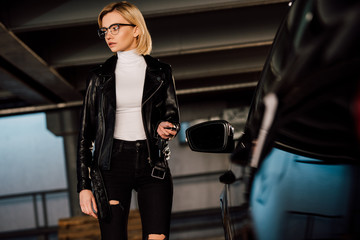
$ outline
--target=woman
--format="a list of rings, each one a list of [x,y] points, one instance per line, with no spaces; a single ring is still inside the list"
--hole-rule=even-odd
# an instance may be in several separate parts
[[[78,162],[78,189],[81,209],[84,213],[99,219],[102,239],[127,239],[127,222],[131,199],[131,193],[133,189],[137,191],[139,209],[142,221],[143,239],[169,239],[169,233],[173,191],[172,179],[167,163],[169,151],[167,141],[173,138],[179,130],[179,111],[171,67],[149,56],[152,42],[143,17],[138,8],[131,4],[124,1],[107,5],[100,13],[98,19],[100,37],[104,38],[110,50],[117,54],[110,58],[102,65],[91,71],[87,87],[81,118],[81,126],[79,139]]]

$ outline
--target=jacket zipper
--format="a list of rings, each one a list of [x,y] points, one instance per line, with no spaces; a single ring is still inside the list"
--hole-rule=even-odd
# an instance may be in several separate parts
[[[100,157],[101,159],[102,149],[103,145],[105,136],[105,129],[104,112],[103,104],[104,100],[104,96],[102,92],[101,95],[101,103],[100,101],[101,114],[100,118],[102,122],[102,137],[101,144],[99,152],[98,165],[100,165],[99,163]]]
[[[104,100],[104,95],[103,90],[105,83],[109,81],[114,76],[110,76],[110,78],[106,80],[105,76],[102,76],[103,78],[101,90],[101,100],[100,104],[101,112],[102,113],[100,117],[101,117],[102,123],[102,135],[101,146],[99,152],[99,159],[100,159],[102,152],[103,145],[105,137],[105,117]],[[111,149],[110,151],[110,157],[109,157],[111,160],[112,151]],[[112,150],[112,145],[111,143],[111,148]],[[99,162],[98,163],[99,165]]]
[[[147,128],[145,125],[144,116],[142,116],[143,122],[144,127],[147,138],[146,140],[148,152],[148,160],[151,165],[152,159],[151,161],[150,147],[148,139],[149,139]],[[142,103],[141,108],[142,109],[145,103],[152,98],[155,94],[161,87],[162,86],[164,81],[162,80],[160,83],[160,84],[154,92]]]
[[[101,94],[101,101],[100,105],[101,109],[101,116],[100,116],[102,123],[102,135],[101,146],[99,152],[99,156],[98,161],[97,163],[99,168],[99,161],[101,159],[102,149],[105,137],[105,121],[103,104],[104,100],[104,96],[102,92]],[[103,200],[102,203],[102,204],[106,204],[108,212],[109,211],[110,211],[108,204],[107,206],[108,201],[108,197],[107,192],[104,188],[105,199],[102,199],[99,201]],[[99,171],[99,175],[101,183],[105,183],[104,182],[100,168]],[[101,212],[103,213],[98,212],[101,211],[99,208],[97,213],[96,214],[100,217],[98,214],[105,214],[107,213]]]

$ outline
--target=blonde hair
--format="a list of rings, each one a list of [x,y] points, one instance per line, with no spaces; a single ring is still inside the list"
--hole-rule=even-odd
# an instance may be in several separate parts
[[[104,16],[108,13],[115,11],[119,13],[123,17],[131,24],[133,24],[137,26],[140,32],[137,38],[137,45],[136,50],[138,54],[146,55],[151,53],[152,47],[152,42],[150,34],[148,30],[143,16],[139,9],[134,5],[125,1],[110,3],[104,7],[98,16],[98,24],[101,29],[102,25],[102,20]]]

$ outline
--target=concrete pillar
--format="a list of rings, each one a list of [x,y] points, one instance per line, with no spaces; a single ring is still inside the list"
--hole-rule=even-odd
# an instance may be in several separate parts
[[[47,125],[48,130],[55,134],[57,136],[62,136],[64,140],[64,148],[66,160],[66,173],[69,192],[70,213],[72,217],[73,216],[81,215],[81,212],[79,204],[78,195],[76,187],[77,180],[76,171],[77,145],[78,134],[79,128],[79,116],[80,110],[78,108],[74,108],[70,109],[65,109],[54,111],[46,113]]]

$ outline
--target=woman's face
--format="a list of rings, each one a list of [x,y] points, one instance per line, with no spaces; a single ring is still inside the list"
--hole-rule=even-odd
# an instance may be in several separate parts
[[[119,32],[115,36],[108,30],[105,37],[105,41],[112,52],[123,51],[128,51],[136,48],[137,46],[136,39],[138,35],[138,27],[128,26],[120,26]],[[102,26],[107,28],[116,23],[129,24],[129,22],[125,20],[120,13],[115,11],[107,13],[103,18],[102,21]]]

